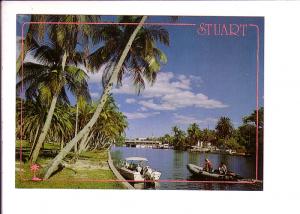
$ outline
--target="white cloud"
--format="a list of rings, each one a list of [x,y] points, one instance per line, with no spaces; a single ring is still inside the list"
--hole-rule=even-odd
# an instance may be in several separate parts
[[[100,93],[96,92],[91,92],[90,94],[92,98],[99,98],[100,97]]]
[[[82,69],[86,71],[89,77],[88,82],[88,83],[93,84],[91,83],[96,83],[100,84],[101,83],[102,85],[102,76],[105,66],[102,66],[98,71],[93,73],[89,72],[87,72],[86,67],[85,69],[83,65],[82,67],[79,67]]]
[[[102,78],[102,74],[99,72],[95,73],[88,73],[89,79],[88,78],[88,83],[98,83],[98,84],[102,83],[102,79],[100,78]]]
[[[146,118],[160,114],[160,112],[146,112],[148,113],[137,112],[133,113],[125,112],[124,113],[130,121],[131,120],[138,119],[142,119]]]
[[[148,109],[147,108],[142,106],[142,107],[139,108],[139,111],[147,111]]]
[[[145,89],[142,93],[143,96],[149,98],[156,97],[160,97],[166,94],[175,93],[181,91],[180,87],[186,87],[188,86],[183,84],[185,83],[183,83],[178,87],[178,86],[180,82],[178,81],[170,81],[174,78],[174,74],[171,72],[163,72],[165,73],[160,73],[158,74],[156,82],[152,86],[146,82]],[[114,88],[114,93],[125,94],[135,94],[135,88],[132,86],[132,82],[129,77],[125,78],[124,77],[124,82],[122,87],[115,89]]]
[[[218,120],[217,118],[213,118],[209,117],[204,119],[200,119],[196,117],[192,116],[190,116],[182,115],[175,113],[173,114],[174,118],[173,118],[175,123],[180,124],[188,125],[194,123],[196,123],[206,127],[209,124],[215,125],[216,124]]]
[[[180,115],[176,113],[172,115],[174,116],[174,122],[178,124],[183,124],[187,125],[193,123],[200,123],[201,121],[195,117],[189,116]]]
[[[126,103],[131,104],[136,102],[137,101],[133,98],[127,98],[125,101]]]
[[[213,99],[208,98],[207,96],[201,93],[196,93],[192,91],[192,85],[199,84],[199,82],[202,82],[201,77],[192,75],[187,76],[183,74],[175,75],[171,72],[163,72],[158,74],[156,82],[152,86],[147,83],[146,82],[145,89],[141,94],[144,99],[138,102],[141,106],[148,109],[159,110],[175,110],[179,108],[191,107],[212,109],[215,108],[224,108],[228,106],[220,101]],[[135,90],[129,78],[124,78],[124,83],[122,87],[113,89],[113,92],[119,94],[135,94]],[[153,98],[157,99],[155,102]]]
[[[139,104],[143,106],[143,107],[147,109],[160,110],[175,110],[176,108],[174,106],[170,105],[167,103],[160,104],[154,103],[153,99],[149,100],[145,101],[146,100],[139,101]]]

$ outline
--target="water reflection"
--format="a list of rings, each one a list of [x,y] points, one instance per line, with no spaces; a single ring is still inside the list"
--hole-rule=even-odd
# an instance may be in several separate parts
[[[201,153],[178,151],[170,149],[158,149],[138,148],[118,147],[113,148],[111,153],[114,160],[123,159],[130,156],[139,156],[147,158],[151,167],[163,173],[162,174],[160,180],[192,180],[197,181],[198,178],[192,177],[186,166],[189,162],[198,165],[203,165],[205,158],[211,160],[214,169],[218,168],[221,161],[222,161],[227,165],[229,170],[233,171],[245,178],[255,178],[255,158],[251,157],[235,156],[221,154]],[[184,189],[227,190],[258,190],[262,189],[262,185],[238,184],[227,184],[205,183],[194,183],[182,182],[178,183],[162,182],[154,185],[154,189]],[[134,184],[140,188],[145,188],[152,189],[153,187],[145,186],[144,182],[141,184]]]

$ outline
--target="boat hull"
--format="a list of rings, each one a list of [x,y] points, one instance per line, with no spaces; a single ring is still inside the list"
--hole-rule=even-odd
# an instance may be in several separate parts
[[[188,163],[187,168],[193,175],[194,176],[203,180],[219,180],[232,181],[236,181],[237,179],[237,177],[233,175],[224,175],[216,173],[203,171],[203,168],[193,164],[189,164]]]
[[[118,168],[119,171],[122,176],[126,179],[131,181],[140,182],[144,182],[144,178],[142,176],[139,172],[133,171],[124,167],[120,167],[122,168]]]

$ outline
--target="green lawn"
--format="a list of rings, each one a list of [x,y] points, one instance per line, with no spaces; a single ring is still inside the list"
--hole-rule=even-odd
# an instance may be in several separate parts
[[[100,169],[79,169],[75,171],[69,168],[65,168],[45,181],[32,181],[33,174],[30,170],[30,166],[28,162],[24,163],[20,166],[20,161],[16,159],[16,175],[15,182],[16,188],[59,188],[82,189],[124,189],[123,184],[116,182],[104,182],[104,180],[115,180],[116,178],[106,164],[108,158],[107,151],[99,151],[95,152],[86,152],[80,155],[79,160],[87,161],[93,165],[97,165],[104,166]],[[50,157],[45,157],[42,155],[38,162],[41,166],[45,166],[51,159]],[[54,149],[53,145],[45,145],[45,149]],[[26,142],[22,143],[23,148],[27,146]],[[72,154],[70,154],[68,159],[70,160],[72,158]],[[20,144],[17,141],[17,150]],[[24,153],[24,156],[29,155],[26,153]]]

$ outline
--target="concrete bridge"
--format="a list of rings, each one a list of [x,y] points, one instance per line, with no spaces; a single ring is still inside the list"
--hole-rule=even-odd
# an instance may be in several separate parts
[[[160,146],[158,145],[162,145],[162,142],[161,141],[145,140],[136,140],[126,139],[125,142],[126,146],[129,147],[139,147],[156,148]]]

